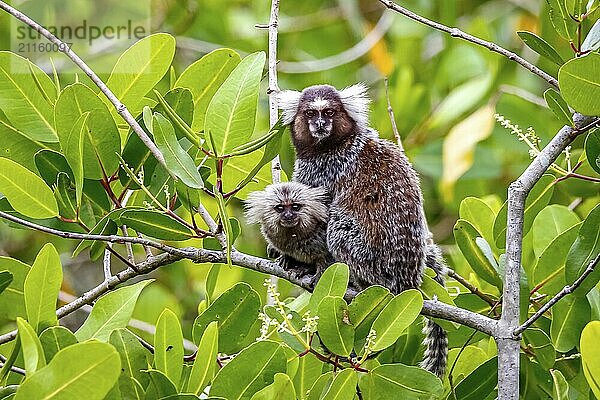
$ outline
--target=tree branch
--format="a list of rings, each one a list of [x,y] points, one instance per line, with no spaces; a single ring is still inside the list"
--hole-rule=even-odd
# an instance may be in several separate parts
[[[275,125],[278,119],[278,106],[276,93],[279,91],[277,73],[277,47],[279,8],[279,0],[272,0],[269,25],[268,54],[268,74],[269,86],[268,90],[269,100],[269,115],[271,129]],[[271,163],[272,182],[277,183],[281,182],[281,166],[279,154],[277,154]]]
[[[404,152],[404,149],[402,144],[402,140],[396,124],[393,108],[392,108],[389,94],[388,81],[387,76],[384,80],[385,89],[387,102],[387,109],[391,123],[392,129],[397,142],[398,147]]]
[[[119,114],[135,132],[152,153],[159,163],[167,169],[163,155],[137,122],[127,108],[114,94],[107,86],[81,58],[68,46],[49,31],[26,15],[2,1],[0,1],[0,9],[2,9],[17,19],[31,27],[51,42],[57,45],[58,49],[74,62],[96,85],[107,98],[114,106]]]
[[[586,269],[571,285],[567,285],[558,293],[546,303],[541,308],[519,327],[514,330],[513,335],[517,337],[522,333],[555,304],[564,297],[569,294],[573,293],[574,290],[581,285],[586,278],[593,272],[600,260],[600,252],[595,258],[591,260]]]
[[[378,0],[388,8],[397,12],[415,21],[451,35],[451,36],[459,38],[484,47],[494,52],[498,53],[519,64],[531,72],[545,80],[551,85],[558,88],[558,80],[534,65],[516,54],[492,42],[489,42],[477,37],[464,32],[457,28],[452,28],[421,16],[397,4],[390,0]]]

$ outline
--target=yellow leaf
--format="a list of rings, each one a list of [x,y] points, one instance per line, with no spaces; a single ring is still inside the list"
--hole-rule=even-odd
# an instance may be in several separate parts
[[[477,143],[487,138],[491,134],[494,124],[494,110],[492,106],[486,105],[475,112],[452,128],[444,140],[443,149],[443,173],[441,183],[441,190],[442,194],[447,201],[452,200],[454,186],[457,180],[466,172],[470,169],[473,163],[474,154]]]
[[[382,37],[369,51],[369,57],[372,63],[376,68],[382,75],[386,76],[390,75],[393,71],[394,67],[394,63],[392,58],[388,50],[387,45],[385,41],[385,37]],[[368,31],[372,30],[374,26],[372,24],[368,24]]]

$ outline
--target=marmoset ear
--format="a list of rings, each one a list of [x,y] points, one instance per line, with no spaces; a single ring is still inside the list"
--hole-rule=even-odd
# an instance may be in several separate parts
[[[339,95],[342,103],[346,111],[359,127],[368,127],[368,117],[370,100],[367,93],[368,87],[363,83],[359,83],[339,91]]]
[[[283,125],[289,125],[293,121],[298,111],[298,107],[302,92],[291,90],[283,90],[277,94],[278,105],[281,110],[282,108],[283,120]]]

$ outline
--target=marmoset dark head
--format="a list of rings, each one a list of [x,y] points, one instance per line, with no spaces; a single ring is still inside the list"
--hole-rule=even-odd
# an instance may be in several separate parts
[[[297,228],[300,232],[313,230],[316,224],[326,221],[328,216],[327,193],[323,188],[313,188],[297,182],[287,182],[268,186],[264,190],[251,193],[246,201],[246,216],[249,223],[259,223],[265,226],[270,230],[285,228]]]
[[[317,85],[308,87],[301,92],[289,90],[281,91],[278,96],[279,106],[283,111],[283,122],[290,125],[295,146],[300,152],[311,148],[318,151],[319,147],[326,149],[340,144],[353,138],[358,130],[364,130],[368,124],[368,111],[369,100],[367,96],[367,87],[363,84],[358,84],[339,91],[331,85]]]

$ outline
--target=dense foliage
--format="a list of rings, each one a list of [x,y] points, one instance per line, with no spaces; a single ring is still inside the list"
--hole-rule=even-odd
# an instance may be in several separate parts
[[[244,223],[241,204],[248,194],[271,183],[270,161],[279,153],[286,177],[291,177],[294,157],[288,134],[279,123],[268,129],[264,76],[265,58],[263,36],[258,37],[251,21],[267,19],[269,2],[237,3],[224,10],[221,1],[180,2],[163,9],[164,30],[248,50],[248,54],[223,47],[191,60],[177,49],[173,34],[159,33],[144,38],[117,56],[112,74],[102,77],[164,155],[163,166],[86,76],[49,72],[11,51],[0,51],[0,210],[10,216],[64,232],[143,237],[181,249],[189,246],[225,251],[225,263],[198,265],[187,259],[159,268],[152,278],[112,287],[87,310],[58,320],[56,300],[69,301],[102,281],[102,269],[134,269],[125,244],[88,240],[75,241],[22,230],[14,221],[1,226],[0,289],[0,321],[3,332],[17,331],[1,337],[0,399],[66,398],[111,399],[215,398],[234,399],[351,399],[360,396],[365,399],[495,399],[497,379],[495,340],[480,331],[436,318],[450,336],[449,374],[443,381],[417,366],[422,356],[423,300],[433,299],[492,317],[500,316],[507,213],[506,187],[563,125],[574,125],[572,111],[600,116],[600,30],[598,1],[550,0],[549,4],[513,6],[500,2],[442,2],[438,11],[416,3],[414,9],[493,41],[508,42],[532,59],[540,55],[539,66],[559,79],[560,91],[495,54],[396,18],[386,39],[379,41],[362,57],[326,71],[285,74],[292,64],[281,63],[280,86],[298,88],[323,81],[341,86],[365,79],[373,89],[372,125],[392,140],[382,75],[390,75],[390,100],[407,153],[421,176],[430,228],[443,247],[451,268],[470,283],[450,279],[446,290],[427,275],[420,291],[410,290],[395,296],[382,286],[373,286],[346,300],[349,272],[344,264],[334,264],[322,276],[312,294],[259,273],[231,265],[231,249],[259,256],[266,254],[257,229]],[[530,193],[525,209],[521,309],[522,321],[582,274],[600,251],[600,132],[595,129],[577,138]],[[523,333],[521,361],[522,399],[592,399],[600,396],[600,355],[595,341],[600,333],[600,268]],[[285,3],[280,37],[281,59],[301,58],[300,48],[318,58],[340,51],[365,36],[362,27],[373,29],[377,2],[344,2],[320,12],[321,1]],[[201,203],[220,225],[216,235],[197,210]],[[141,266],[148,249],[133,243],[133,255]],[[303,20],[308,26],[294,31],[294,22],[313,12],[321,14]],[[197,11],[193,18],[182,19],[182,4]],[[215,16],[224,13],[229,24],[217,23]],[[527,48],[511,36],[516,29]]]

